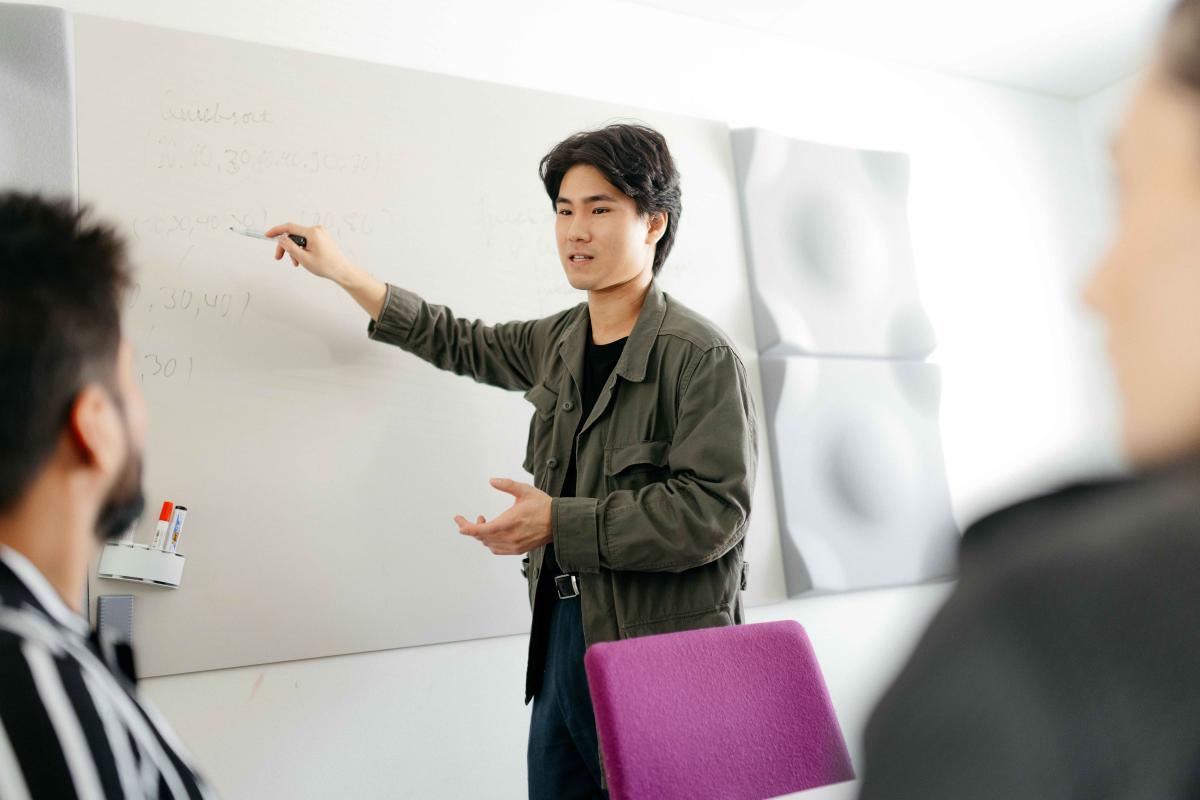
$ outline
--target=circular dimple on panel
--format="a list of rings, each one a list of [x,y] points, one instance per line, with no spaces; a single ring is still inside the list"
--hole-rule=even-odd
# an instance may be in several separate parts
[[[827,192],[806,201],[792,218],[791,239],[798,251],[798,263],[805,276],[836,292],[848,294],[877,294],[887,287],[891,261],[888,231],[865,199],[836,192]]]
[[[922,307],[916,303],[908,303],[897,308],[888,324],[887,331],[887,348],[890,355],[912,358],[925,358],[936,348],[936,335]]]
[[[740,149],[739,153],[749,166],[746,185],[754,187],[768,187],[788,177],[789,142],[783,137],[763,130],[755,130],[751,132],[738,132],[734,145]]]
[[[875,151],[860,151],[859,158],[864,172],[882,193],[901,201],[907,196],[909,177],[909,157],[902,153]]]
[[[939,366],[931,364],[894,361],[891,366],[891,376],[901,397],[908,402],[909,408],[924,418],[936,424],[939,418],[941,389],[941,372]]]
[[[892,519],[902,519],[919,494],[921,475],[920,458],[909,433],[894,417],[883,416],[886,412],[877,411],[869,415],[859,413],[847,422],[833,440],[829,458],[829,475],[834,493],[846,510],[866,522],[880,524]]]

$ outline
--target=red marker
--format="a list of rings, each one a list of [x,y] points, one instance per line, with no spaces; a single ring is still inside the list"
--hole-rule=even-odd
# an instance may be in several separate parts
[[[158,550],[162,549],[166,541],[173,508],[173,503],[169,501],[164,501],[153,540],[152,549]]]

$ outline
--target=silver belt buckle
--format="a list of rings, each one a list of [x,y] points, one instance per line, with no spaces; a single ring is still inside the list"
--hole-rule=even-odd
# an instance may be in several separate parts
[[[568,574],[555,576],[555,581],[558,598],[563,600],[578,597],[580,594],[577,577],[576,575]]]

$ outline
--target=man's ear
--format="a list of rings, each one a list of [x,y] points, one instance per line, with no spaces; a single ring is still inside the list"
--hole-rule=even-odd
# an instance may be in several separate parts
[[[646,244],[651,245],[656,245],[662,238],[665,234],[667,228],[669,217],[668,212],[660,211],[649,214],[649,220]]]
[[[107,474],[115,474],[125,454],[126,443],[118,410],[110,393],[98,384],[87,384],[76,396],[71,407],[68,420],[68,435],[81,461],[89,467],[94,467]]]

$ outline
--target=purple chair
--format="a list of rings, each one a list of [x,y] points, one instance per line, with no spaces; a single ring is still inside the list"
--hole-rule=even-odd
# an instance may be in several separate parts
[[[586,653],[585,660],[611,800],[723,798],[757,800],[853,779],[855,773],[822,675],[804,628],[794,621],[783,621],[658,635],[593,645]]]

